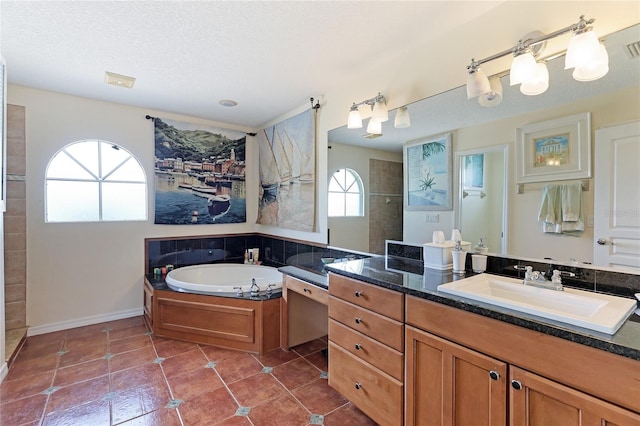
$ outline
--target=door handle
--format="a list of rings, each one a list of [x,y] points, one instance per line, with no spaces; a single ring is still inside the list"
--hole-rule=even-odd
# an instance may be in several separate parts
[[[597,244],[602,246],[607,245],[613,245],[613,241],[609,240],[606,238],[601,237],[596,240],[596,242]]]

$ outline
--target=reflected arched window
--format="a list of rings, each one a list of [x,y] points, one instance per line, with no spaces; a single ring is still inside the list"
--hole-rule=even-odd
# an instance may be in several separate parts
[[[138,221],[147,220],[147,201],[146,176],[138,160],[127,150],[113,143],[97,140],[84,140],[69,144],[56,153],[51,159],[47,167],[45,177],[45,222],[52,222]]]
[[[340,169],[333,174],[329,183],[328,190],[328,216],[333,217],[356,216],[364,216],[364,191],[362,181],[359,176],[353,169]]]

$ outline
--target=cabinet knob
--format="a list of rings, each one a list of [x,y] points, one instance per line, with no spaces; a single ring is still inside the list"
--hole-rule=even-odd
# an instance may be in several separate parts
[[[360,324],[362,323],[362,319],[358,317],[355,318],[355,322],[356,324]]]
[[[493,380],[499,380],[500,376],[498,372],[494,371],[490,371],[489,374],[490,378]]]
[[[310,290],[306,288],[303,288],[303,291],[306,293],[310,292]]]
[[[360,296],[361,298],[362,293],[361,291],[355,291],[355,296],[359,298]]]
[[[355,388],[358,390],[362,388],[362,385],[360,383],[356,382],[355,384]]]
[[[361,350],[362,347],[361,344],[355,344],[355,349],[357,350]]]
[[[512,387],[516,390],[520,390],[522,389],[522,385],[520,381],[516,380],[512,380],[511,383]]]

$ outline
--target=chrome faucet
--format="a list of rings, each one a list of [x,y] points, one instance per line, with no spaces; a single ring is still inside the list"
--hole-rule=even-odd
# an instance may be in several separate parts
[[[563,291],[564,289],[562,283],[561,276],[561,272],[558,270],[554,270],[550,281],[545,276],[544,272],[534,271],[531,266],[527,266],[526,269],[523,284],[526,285],[558,291]]]
[[[254,277],[252,280],[252,283],[250,289],[250,296],[253,297],[257,297],[259,294],[260,289],[256,282]]]

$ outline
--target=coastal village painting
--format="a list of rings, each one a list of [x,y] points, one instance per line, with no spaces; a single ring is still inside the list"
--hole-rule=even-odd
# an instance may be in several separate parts
[[[260,131],[257,135],[259,150],[259,162],[260,182],[257,224],[259,224],[310,232],[315,231],[315,117],[314,110],[310,109],[302,113]]]
[[[155,224],[213,224],[246,222],[245,159],[246,136],[244,132],[179,122],[154,118],[155,132]]]

